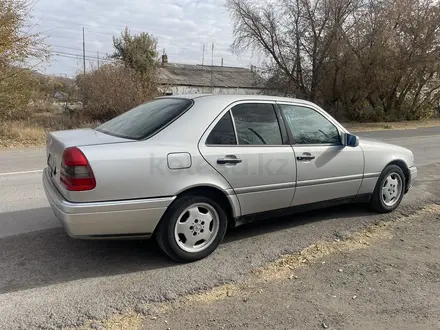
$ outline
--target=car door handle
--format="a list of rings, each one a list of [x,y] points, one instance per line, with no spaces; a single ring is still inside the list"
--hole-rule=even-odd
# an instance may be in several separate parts
[[[242,160],[237,158],[235,155],[228,155],[223,158],[217,159],[217,164],[237,164],[242,162]]]
[[[297,156],[297,160],[300,161],[309,161],[315,159],[315,156],[312,156],[310,153],[306,152],[307,153],[303,153],[301,156]]]

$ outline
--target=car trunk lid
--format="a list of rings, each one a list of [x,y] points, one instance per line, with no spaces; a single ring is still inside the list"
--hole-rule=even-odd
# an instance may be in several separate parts
[[[46,144],[46,159],[49,173],[53,182],[64,196],[64,189],[61,184],[60,179],[60,171],[63,154],[66,148],[75,146],[77,147],[93,145],[97,145],[117,143],[132,142],[132,140],[113,136],[99,132],[93,129],[77,129],[73,130],[57,131],[48,133]]]

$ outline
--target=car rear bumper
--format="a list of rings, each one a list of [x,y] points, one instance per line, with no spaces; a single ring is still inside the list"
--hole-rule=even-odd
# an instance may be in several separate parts
[[[46,196],[56,217],[60,220],[65,230],[71,237],[78,238],[86,238],[90,239],[107,238],[147,237],[151,236],[164,213],[175,197],[156,198],[105,202],[75,203],[67,201],[59,192],[49,177],[46,169],[43,173],[43,184]]]
[[[412,186],[414,181],[417,176],[418,172],[416,167],[414,166],[408,169],[410,170],[408,181],[407,181],[405,193],[407,193],[410,189]]]

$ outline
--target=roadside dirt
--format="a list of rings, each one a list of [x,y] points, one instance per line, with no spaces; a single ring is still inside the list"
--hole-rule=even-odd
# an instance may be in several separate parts
[[[440,206],[435,204],[393,222],[379,223],[351,236],[336,238],[334,242],[320,242],[297,254],[287,256],[252,275],[247,282],[240,285],[225,285],[207,293],[191,296],[169,303],[146,306],[139,312],[145,316],[127,315],[109,322],[101,329],[133,329],[140,328],[145,330],[166,329],[402,329],[440,329]]]
[[[440,126],[440,119],[432,119],[421,121],[413,121],[391,122],[382,122],[360,123],[343,123],[344,127],[351,131],[356,132],[378,131],[383,130],[401,130],[422,128],[429,127],[435,127]]]

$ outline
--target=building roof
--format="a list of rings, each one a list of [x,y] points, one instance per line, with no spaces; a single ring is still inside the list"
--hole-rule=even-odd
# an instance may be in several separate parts
[[[188,86],[209,87],[212,85],[213,87],[234,88],[264,88],[264,81],[257,73],[247,68],[219,66],[195,65],[170,63],[166,63],[161,66],[159,70],[159,83],[163,85],[173,85]]]

